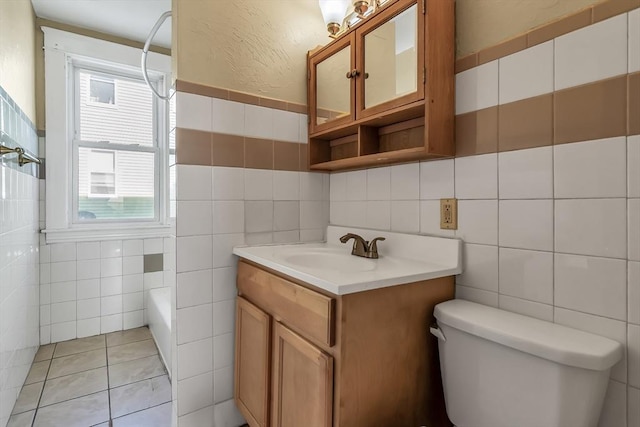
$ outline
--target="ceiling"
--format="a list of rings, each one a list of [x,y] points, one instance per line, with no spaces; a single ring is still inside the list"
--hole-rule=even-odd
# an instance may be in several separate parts
[[[31,0],[37,17],[130,39],[144,43],[153,26],[162,13],[171,10],[171,0]],[[153,40],[154,45],[171,48],[171,22],[169,18],[159,30]]]

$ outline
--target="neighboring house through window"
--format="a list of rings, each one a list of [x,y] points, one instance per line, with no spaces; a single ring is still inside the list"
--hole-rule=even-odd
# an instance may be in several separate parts
[[[45,28],[45,57],[47,132],[46,149],[47,170],[46,241],[56,241],[107,238],[125,232],[143,237],[167,233],[168,123],[168,104],[153,96],[143,79],[139,67],[140,50],[52,29]],[[160,72],[149,71],[150,79],[161,91],[166,91],[171,58],[156,54],[149,62],[160,66]],[[49,85],[52,81],[60,84]]]

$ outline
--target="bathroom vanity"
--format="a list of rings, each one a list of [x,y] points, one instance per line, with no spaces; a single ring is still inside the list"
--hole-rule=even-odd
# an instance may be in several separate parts
[[[433,322],[433,306],[454,296],[454,275],[460,273],[460,241],[456,240],[383,232],[388,241],[380,243],[380,260],[370,260],[350,255],[352,245],[340,245],[338,238],[348,232],[358,233],[368,240],[372,239],[371,231],[329,227],[327,238],[330,243],[247,247],[233,249],[239,257],[237,281],[238,291],[236,322],[235,399],[239,409],[252,427],[407,426],[450,426],[444,405],[438,361],[436,340],[428,334],[428,325]]]

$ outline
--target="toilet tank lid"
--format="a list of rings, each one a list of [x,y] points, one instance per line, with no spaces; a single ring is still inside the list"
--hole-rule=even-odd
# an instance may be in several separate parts
[[[592,370],[607,370],[622,358],[622,345],[618,342],[607,338],[538,319],[463,300],[457,299],[444,302],[437,305],[434,313],[439,324],[443,324],[482,338],[561,364]]]

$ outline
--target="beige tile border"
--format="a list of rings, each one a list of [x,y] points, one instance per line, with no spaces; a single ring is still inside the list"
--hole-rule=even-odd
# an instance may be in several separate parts
[[[456,60],[455,71],[457,73],[468,70],[482,64],[517,52],[563,35],[620,14],[625,13],[640,7],[640,0],[608,0],[601,3],[596,4],[569,15],[560,18],[554,21],[541,25],[513,38],[482,50],[478,52],[467,55]]]
[[[176,80],[175,87],[176,91],[222,99],[238,102],[251,105],[262,106],[275,109],[303,114],[307,114],[307,107],[306,105],[289,102],[272,98],[260,97],[255,95],[232,90],[204,85],[183,80]]]

